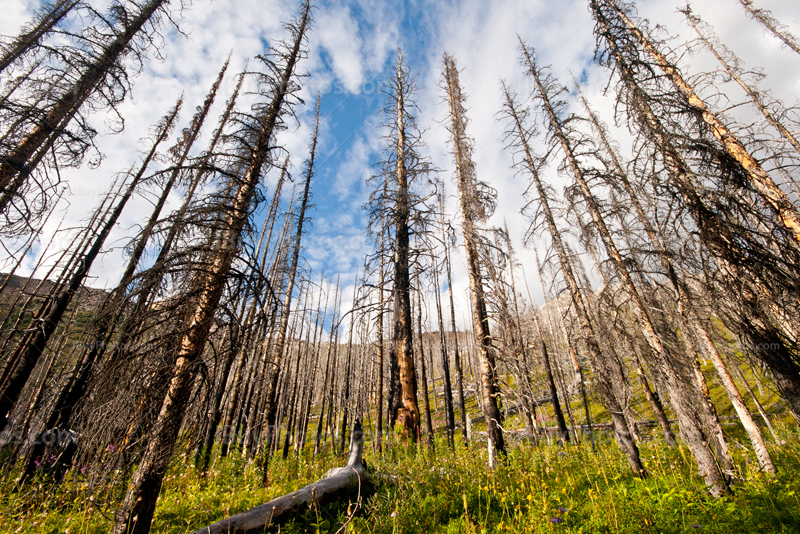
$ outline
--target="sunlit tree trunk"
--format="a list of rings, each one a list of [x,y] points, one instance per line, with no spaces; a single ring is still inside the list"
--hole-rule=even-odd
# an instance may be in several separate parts
[[[473,324],[480,363],[480,392],[489,445],[489,459],[490,467],[494,467],[497,455],[506,455],[503,433],[501,426],[502,417],[498,405],[497,398],[499,391],[497,376],[497,367],[493,350],[481,270],[479,251],[479,236],[474,224],[486,219],[488,208],[483,205],[484,200],[478,197],[478,183],[475,174],[466,129],[467,121],[463,107],[465,99],[460,86],[457,69],[453,58],[445,54],[444,61],[445,77],[450,108],[450,126],[456,165],[456,173],[462,220],[462,228],[467,258],[472,308]]]
[[[179,430],[197,369],[197,361],[203,350],[230,270],[237,250],[239,238],[247,220],[262,172],[262,167],[268,160],[276,127],[285,111],[286,100],[294,87],[292,83],[297,63],[304,54],[302,49],[310,19],[311,5],[307,0],[301,8],[299,18],[290,26],[293,40],[291,47],[285,54],[271,104],[262,111],[246,170],[237,185],[228,210],[227,227],[214,251],[209,251],[210,261],[207,270],[196,273],[191,283],[198,289],[194,309],[187,321],[187,328],[180,342],[169,387],[158,416],[150,439],[129,485],[124,499],[116,514],[112,534],[145,534],[149,531],[162,481],[174,451]]]
[[[631,33],[651,56],[662,71],[669,76],[677,90],[682,94],[686,102],[702,119],[710,129],[714,136],[723,146],[728,155],[741,166],[750,182],[765,202],[774,212],[782,224],[800,244],[800,215],[788,196],[778,187],[756,159],[752,156],[741,142],[699,96],[693,87],[684,79],[675,65],[666,58],[616,3],[617,0],[603,0],[614,9],[619,17],[628,27]]]

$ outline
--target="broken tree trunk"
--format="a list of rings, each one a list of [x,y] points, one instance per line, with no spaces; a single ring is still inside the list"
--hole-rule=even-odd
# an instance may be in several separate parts
[[[363,430],[360,422],[356,420],[351,434],[349,459],[345,467],[330,470],[323,478],[292,493],[277,498],[244,512],[222,520],[209,526],[196,530],[191,534],[251,534],[262,533],[267,526],[277,524],[307,504],[319,503],[350,487],[354,483],[361,484],[366,474],[362,461],[363,445]]]

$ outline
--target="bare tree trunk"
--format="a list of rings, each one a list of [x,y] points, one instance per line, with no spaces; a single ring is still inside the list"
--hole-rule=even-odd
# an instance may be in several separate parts
[[[479,237],[474,224],[487,218],[487,209],[478,195],[478,183],[474,170],[469,143],[466,133],[466,118],[463,106],[465,99],[458,80],[458,72],[453,58],[445,54],[444,59],[444,76],[446,81],[450,111],[450,128],[453,139],[453,146],[462,219],[462,228],[467,257],[473,316],[473,324],[480,357],[481,381],[481,397],[488,438],[490,468],[494,468],[497,455],[505,456],[506,452],[501,423],[502,419],[497,400],[499,392],[497,381],[497,367],[493,351],[485,300],[478,247]]]
[[[745,81],[734,66],[724,59],[719,51],[712,41],[713,37],[704,32],[701,28],[704,24],[699,17],[693,14],[690,7],[688,5],[681,11],[706,47],[716,57],[727,73],[747,94],[755,106],[765,118],[769,124],[773,126],[788,143],[800,154],[800,142],[772,113],[762,101],[762,98],[757,91],[748,84]],[[748,0],[743,0],[741,4],[745,5],[749,4]],[[800,48],[796,49],[800,54]]]
[[[288,458],[289,449],[297,418],[297,405],[300,400],[297,395],[300,378],[300,368],[301,362],[308,354],[308,349],[310,338],[311,328],[309,327],[306,334],[306,349],[303,353],[299,341],[302,337],[302,331],[305,326],[305,321],[303,317],[299,321],[299,331],[291,337],[298,340],[298,346],[293,377],[293,385],[290,392],[290,399],[288,402],[287,428],[283,446],[282,457],[284,459]],[[308,298],[310,291],[306,291],[305,302],[303,306],[303,316],[305,316],[308,305]],[[299,292],[303,292],[301,287]],[[306,365],[308,363],[306,358]]]
[[[553,132],[558,139],[562,147],[592,218],[596,230],[604,243],[606,251],[614,266],[618,278],[625,288],[630,297],[634,312],[646,341],[659,366],[659,370],[663,373],[673,409],[678,417],[681,433],[696,459],[699,470],[714,497],[730,493],[725,477],[719,468],[707,445],[707,439],[698,414],[692,408],[697,404],[690,396],[691,390],[685,388],[673,365],[674,355],[668,353],[655,330],[652,321],[630,276],[601,214],[599,204],[589,189],[583,170],[574,154],[570,140],[563,130],[561,121],[556,115],[551,103],[549,91],[542,85],[539,71],[532,62],[526,48],[523,48],[530,68],[529,74],[534,77]]]
[[[680,298],[683,314],[689,327],[713,362],[726,390],[752,441],[762,469],[771,472],[775,470],[762,436],[742,400],[740,395],[707,331],[698,317],[687,288],[679,278],[655,232],[635,199],[629,183],[626,187],[633,199],[650,240],[658,252],[664,267]],[[737,142],[683,80],[680,75],[654,47],[615,4],[610,5],[672,80],[690,104],[703,112],[703,118],[714,131],[714,135],[724,143],[731,157],[749,158],[744,149],[737,153]],[[635,112],[640,115],[646,128],[661,142],[661,148],[668,170],[673,178],[680,183],[682,193],[690,205],[699,206],[703,203],[691,197],[697,196],[686,169],[664,132],[658,120],[644,99],[637,98]],[[692,358],[690,363],[697,378],[698,386],[708,405],[707,415],[709,430],[717,435],[714,441],[721,459],[727,466],[731,463],[717,419],[715,410],[708,399],[703,377],[696,359]],[[594,7],[595,13],[615,61],[624,65],[623,57],[610,35],[607,24],[598,7]],[[709,235],[708,221],[699,218],[697,223],[712,249],[724,269],[729,264],[726,258],[713,248],[715,240],[721,237]],[[640,96],[640,90],[636,85],[628,68],[624,66],[620,73],[629,91]],[[689,340],[684,333],[684,342],[690,355],[692,351]],[[740,162],[751,175],[757,171],[763,172],[760,167],[754,170]],[[724,234],[726,228],[715,224],[717,230]],[[624,173],[621,173],[623,183],[627,183]]]
[[[459,350],[458,337],[458,332],[455,317],[454,298],[453,294],[451,270],[450,249],[445,238],[445,259],[447,271],[447,277],[450,311],[451,326],[453,335],[454,360],[456,371],[456,378],[458,394],[458,400],[460,408],[461,431],[464,446],[469,447],[469,438],[467,426],[467,418],[465,402],[464,387],[464,381],[461,357]]]
[[[105,349],[108,330],[112,322],[118,318],[124,292],[130,280],[123,278],[118,287],[103,303],[103,309],[95,335],[89,349],[77,362],[70,377],[59,390],[45,424],[45,429],[50,429],[69,426],[75,406],[84,395],[96,357]],[[143,160],[137,173],[133,178],[125,197],[120,200],[120,211],[115,218],[113,214],[109,222],[113,228],[125,203],[144,176],[147,169],[157,152],[158,147],[171,133],[182,103],[182,98],[162,120],[150,151]],[[26,468],[22,476],[22,481],[33,473],[35,459],[43,454],[45,443],[37,443],[31,451]],[[71,457],[64,460],[71,461]]]
[[[95,362],[104,354],[113,333],[113,327],[123,312],[122,301],[127,293],[137,267],[168,195],[183,166],[215,99],[218,90],[228,66],[226,61],[199,111],[194,115],[190,128],[184,131],[180,143],[171,150],[179,153],[178,159],[159,200],[129,259],[127,267],[121,278],[117,288],[104,305],[106,310],[95,328],[94,340],[88,353],[84,355],[80,368],[69,388],[69,396],[63,399],[63,404],[56,404],[56,410],[63,411],[60,415],[56,427],[68,427],[74,407],[83,396],[93,371]],[[170,229],[153,268],[153,272],[160,272],[163,265],[163,258],[169,251],[181,222],[179,217]],[[138,321],[138,308],[129,320]],[[191,193],[187,193],[187,203],[191,197]],[[130,328],[124,328],[126,337]],[[151,288],[156,284],[152,284],[147,287]],[[149,299],[144,297],[145,302]]]
[[[645,50],[650,54],[661,70],[671,78],[676,88],[684,97],[688,105],[696,111],[711,130],[715,138],[721,143],[732,160],[739,164],[754,187],[767,205],[772,209],[782,224],[800,244],[800,215],[788,196],[783,192],[739,140],[697,94],[692,86],[686,82],[677,69],[656,47],[616,4],[616,0],[604,0],[613,8]]]
[[[85,70],[69,91],[62,96],[33,130],[28,133],[20,144],[0,160],[0,186],[3,190],[0,200],[0,212],[4,211],[7,205],[18,192],[23,182],[16,180],[12,185],[12,180],[19,175],[24,180],[34,167],[29,164],[36,153],[55,132],[64,127],[64,120],[72,117],[88,98],[96,91],[111,67],[117,63],[124,54],[133,39],[158,10],[168,4],[170,0],[152,0],[143,7],[135,18],[125,25],[124,29],[95,62]]]
[[[378,354],[377,369],[378,378],[377,391],[377,398],[376,437],[374,441],[377,454],[383,453],[383,421],[384,359],[384,322],[385,306],[384,295],[385,273],[385,256],[382,252],[380,256],[379,273],[379,282],[378,286],[379,296],[377,324],[377,350]],[[383,220],[381,227],[380,248],[383,252],[385,235],[384,229],[385,225],[385,215],[382,215]]]
[[[310,18],[311,3],[307,0],[301,8],[299,19],[290,26],[293,40],[292,48],[284,54],[284,62],[272,101],[262,112],[247,167],[231,201],[226,230],[216,250],[212,251],[208,270],[196,273],[192,283],[199,290],[194,310],[188,322],[188,328],[181,340],[169,388],[165,397],[150,440],[115,518],[112,534],[145,534],[149,531],[162,481],[176,444],[177,435],[197,369],[196,362],[203,350],[234,258],[239,237],[245,225],[261,175],[262,167],[267,161],[276,126],[283,115],[286,101],[294,87],[292,83],[297,63],[303,55],[302,48]]]
[[[736,374],[750,395],[759,412],[759,413],[767,426],[776,442],[776,443],[780,444],[784,443],[778,437],[776,432],[769,418],[760,402],[750,386],[748,382],[736,363],[734,362],[732,366]]]
[[[448,353],[448,349],[445,337],[440,288],[439,279],[438,268],[434,268],[435,295],[439,333],[439,339],[441,359],[443,369],[444,385],[444,404],[446,420],[446,432],[448,445],[452,450],[454,447],[454,435],[455,425],[452,390]]]
[[[353,335],[355,328],[355,308],[357,299],[358,283],[358,268],[356,272],[354,279],[354,285],[351,314],[350,326],[348,336],[348,346],[344,374],[344,386],[343,397],[341,405],[343,414],[340,432],[339,446],[338,449],[343,452],[346,445],[346,434],[348,426],[348,420],[351,409],[351,376],[353,375],[352,370]]]
[[[310,185],[314,170],[313,166],[316,153],[317,139],[319,123],[319,110],[320,100],[318,96],[316,114],[315,129],[310,149],[310,154],[306,171],[304,191],[298,215],[297,229],[294,240],[293,254],[289,274],[289,278],[283,305],[280,325],[278,331],[278,336],[272,359],[267,372],[267,381],[265,393],[266,405],[265,409],[267,430],[267,444],[272,444],[272,428],[275,424],[276,420],[277,405],[276,401],[277,383],[284,351],[295,278],[299,259],[305,214],[310,196]],[[266,470],[266,454],[263,464]]]
[[[395,176],[397,189],[393,215],[395,228],[394,273],[394,327],[392,348],[398,367],[399,391],[399,399],[395,399],[396,405],[402,405],[392,413],[392,424],[397,419],[401,419],[406,431],[411,439],[416,442],[419,436],[419,411],[417,393],[417,383],[414,363],[409,263],[410,247],[410,231],[409,222],[411,211],[409,195],[409,177],[406,162],[407,152],[406,99],[410,90],[401,53],[399,55],[395,81],[396,132],[395,153]]]
[[[0,57],[0,73],[4,72],[6,69],[32,49],[39,45],[40,41],[56,27],[69,13],[78,4],[80,0],[60,0],[47,11],[41,14],[36,25],[23,33],[21,33]]]
[[[786,45],[800,55],[800,43],[796,37],[790,33],[789,29],[774,18],[769,10],[754,7],[752,0],[739,0],[740,3],[751,18],[757,21],[761,24],[771,33]]]
[[[332,403],[332,385],[333,381],[332,374],[332,357],[334,338],[334,330],[338,321],[337,314],[337,308],[339,301],[339,278],[337,274],[337,281],[336,290],[334,298],[334,306],[331,323],[323,384],[321,399],[320,413],[315,440],[314,454],[321,452],[322,438],[323,440],[326,406],[326,402],[330,396]]]
[[[546,191],[539,177],[538,170],[529,146],[528,134],[522,124],[522,120],[510,94],[504,85],[507,114],[514,122],[514,130],[520,146],[524,151],[526,167],[531,176],[539,196],[540,204],[548,225],[555,250],[559,258],[562,274],[567,284],[573,305],[578,317],[581,333],[587,348],[598,379],[597,388],[611,417],[613,426],[616,432],[619,445],[626,456],[631,469],[638,476],[645,476],[645,470],[640,458],[638,448],[631,438],[631,433],[617,400],[612,390],[611,374],[604,356],[601,352],[571,266],[559,231],[555,223],[555,219],[551,211]]]
[[[425,361],[425,354],[423,346],[424,341],[422,324],[423,320],[421,302],[422,298],[421,293],[421,283],[419,283],[417,300],[418,328],[419,352],[421,368],[421,378],[423,386],[423,403],[425,411],[425,415],[427,436],[427,444],[431,451],[435,451],[434,436],[434,428],[433,428],[429,398],[427,372]]]
[[[182,103],[181,98],[163,120],[159,128],[159,133],[150,152],[138,172],[131,180],[126,190],[121,196],[114,208],[103,222],[103,226],[94,240],[90,248],[80,260],[76,270],[71,276],[67,287],[59,294],[48,313],[43,319],[41,327],[26,346],[14,371],[9,377],[8,383],[0,393],[0,432],[4,429],[7,423],[7,417],[18,398],[36,364],[43,353],[50,338],[55,332],[73,298],[87,277],[93,263],[131,196],[143,177],[147,167],[154,155],[158,146],[168,136]]]
[[[320,356],[321,339],[327,314],[328,300],[329,295],[326,295],[326,307],[320,308],[322,297],[322,289],[324,282],[324,271],[320,277],[320,292],[317,305],[317,319],[313,336],[313,340],[314,362],[313,367],[308,377],[308,381],[306,389],[306,397],[302,423],[301,427],[298,428],[298,436],[296,443],[295,452],[299,452],[305,446],[307,430],[310,417],[313,398],[315,394]],[[322,309],[322,314],[320,319],[320,312]]]

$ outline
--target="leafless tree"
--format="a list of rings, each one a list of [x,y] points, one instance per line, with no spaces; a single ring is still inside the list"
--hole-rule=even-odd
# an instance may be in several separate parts
[[[200,291],[186,331],[180,342],[169,387],[142,459],[132,478],[124,499],[116,515],[113,533],[118,534],[143,534],[149,531],[159,490],[168,464],[173,454],[177,437],[197,368],[196,363],[203,350],[211,329],[213,316],[217,308],[238,247],[239,238],[250,214],[264,166],[269,164],[275,135],[292,101],[293,95],[299,88],[295,80],[297,64],[305,56],[304,45],[311,18],[312,5],[307,1],[301,6],[299,17],[288,26],[292,40],[277,51],[278,63],[265,56],[262,60],[270,74],[264,74],[261,82],[270,97],[269,103],[258,109],[251,126],[253,144],[248,152],[247,164],[240,177],[232,177],[233,191],[226,212],[226,225],[215,248],[209,251],[209,271],[197,272],[191,281]]]
[[[35,24],[25,26],[14,41],[2,47],[3,52],[0,58],[0,74],[22,58],[32,49],[38,46],[42,39],[49,33],[79,4],[80,0],[59,0],[52,5],[48,5],[34,17]]]
[[[21,351],[19,361],[14,371],[9,377],[7,384],[0,393],[0,431],[6,427],[8,415],[19,396],[51,337],[59,325],[63,316],[75,295],[85,280],[94,261],[100,252],[111,230],[116,224],[127,202],[132,196],[145,174],[148,165],[156,153],[158,147],[171,131],[182,103],[182,97],[178,102],[162,120],[157,127],[151,149],[138,171],[131,177],[124,192],[119,192],[115,207],[106,214],[102,221],[102,225],[87,251],[78,259],[74,270],[62,289],[49,308],[46,316],[42,317],[41,327],[27,343],[17,348]]]
[[[645,470],[640,458],[638,450],[614,392],[610,365],[600,348],[587,311],[554,215],[550,207],[550,193],[539,176],[539,165],[536,161],[530,145],[532,135],[529,127],[525,125],[527,111],[519,107],[508,88],[503,84],[505,100],[504,112],[510,121],[509,137],[513,146],[520,152],[524,171],[530,176],[538,197],[538,202],[551,236],[555,252],[558,256],[562,275],[567,283],[572,305],[578,316],[581,335],[587,348],[597,379],[597,388],[607,409],[610,414],[620,447],[625,454],[632,471],[640,476],[645,476]],[[529,229],[529,236],[535,231],[535,225]]]
[[[56,163],[62,165],[78,165],[91,145],[94,132],[85,122],[84,113],[101,108],[114,110],[126,97],[129,87],[130,61],[138,59],[139,64],[147,54],[157,50],[156,42],[163,18],[169,18],[169,0],[153,0],[141,6],[133,2],[114,2],[111,15],[107,17],[97,16],[98,25],[85,28],[86,35],[78,46],[59,52],[67,65],[47,74],[48,78],[55,79],[56,85],[47,85],[45,101],[38,104],[24,125],[16,124],[14,135],[5,139],[0,154],[0,211],[7,218],[2,231],[17,231],[21,224],[23,230],[34,224],[37,214],[46,211],[53,184],[45,172],[37,170],[41,162],[51,154],[55,154]],[[37,195],[39,206],[33,209],[25,197],[31,193]],[[74,121],[79,131],[72,133],[68,129]]]
[[[393,326],[392,343],[389,356],[391,374],[388,403],[389,427],[393,427],[399,419],[410,438],[416,441],[419,436],[420,412],[418,402],[413,343],[413,319],[411,311],[411,257],[413,253],[410,240],[411,234],[424,232],[429,210],[423,205],[427,199],[427,176],[431,171],[431,165],[418,153],[422,145],[421,135],[417,129],[415,117],[416,106],[414,102],[415,84],[399,50],[394,77],[386,85],[387,103],[383,111],[389,132],[385,137],[387,145],[380,174],[372,178],[372,183],[377,185],[368,204],[371,234],[376,237],[386,232],[386,237],[382,240],[384,248],[376,252],[377,256],[391,254],[393,269]],[[390,215],[384,218],[384,211]]]
[[[498,393],[497,370],[484,290],[484,281],[482,277],[480,252],[481,240],[477,226],[486,221],[494,210],[496,193],[477,178],[472,157],[472,142],[466,132],[467,119],[464,107],[465,97],[460,86],[457,69],[453,57],[444,55],[444,75],[450,110],[450,129],[455,157],[456,177],[460,202],[462,229],[467,257],[472,307],[473,326],[479,351],[481,380],[481,401],[487,429],[490,467],[494,467],[497,457],[506,454],[501,424],[502,419],[497,400]]]
[[[772,16],[771,11],[761,8],[754,7],[752,0],[738,0],[745,10],[748,16],[763,25],[765,29],[771,33],[789,47],[800,55],[800,43],[796,37],[790,33],[789,29]]]

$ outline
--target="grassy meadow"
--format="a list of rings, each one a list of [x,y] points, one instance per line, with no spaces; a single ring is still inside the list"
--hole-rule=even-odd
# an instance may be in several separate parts
[[[779,434],[784,444],[769,443],[780,472],[772,479],[761,474],[752,455],[741,445],[743,436],[731,433],[730,440],[738,476],[733,497],[716,500],[708,496],[688,451],[683,447],[668,449],[654,433],[639,443],[650,476],[644,481],[631,475],[624,458],[607,434],[599,433],[595,452],[588,443],[564,446],[554,443],[511,442],[509,457],[494,471],[488,470],[485,442],[465,448],[457,438],[455,451],[449,451],[444,440],[436,440],[434,452],[426,446],[396,443],[378,458],[368,443],[364,450],[371,478],[334,502],[305,511],[270,532],[459,533],[523,532],[606,533],[798,533],[800,524],[800,434],[783,426]],[[176,459],[164,483],[153,528],[154,533],[184,534],[289,492],[321,477],[329,469],[345,461],[329,452],[314,457],[308,452],[271,462],[267,487],[263,487],[259,470],[236,453],[216,462],[204,477],[195,470],[191,457],[185,454]],[[0,533],[70,534],[107,532],[122,488],[110,488],[90,496],[78,471],[56,488],[44,478],[18,492],[6,476],[0,499]]]

